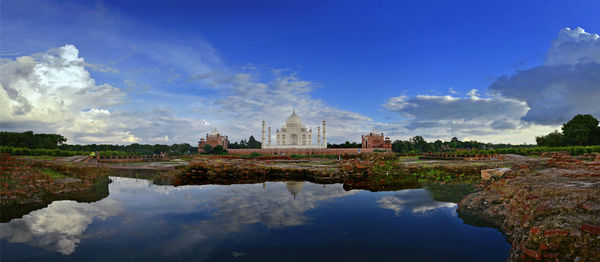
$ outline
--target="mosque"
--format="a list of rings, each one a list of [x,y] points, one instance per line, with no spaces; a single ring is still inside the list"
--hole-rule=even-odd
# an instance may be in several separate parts
[[[203,147],[208,144],[212,147],[218,146],[219,145],[223,147],[223,149],[227,150],[228,148],[229,141],[228,140],[228,136],[225,136],[220,133],[215,129],[214,128],[210,134],[206,134],[206,138],[200,138],[200,140],[198,143],[198,152],[200,153],[204,153],[204,151]]]
[[[268,127],[268,136],[265,138],[265,128],[266,124],[264,120],[262,122],[262,149],[268,149],[305,148],[327,148],[326,129],[326,121],[323,120],[322,129],[322,139],[321,136],[321,128],[319,125],[317,132],[317,139],[315,144],[313,144],[312,136],[314,131],[303,125],[302,120],[293,110],[292,114],[287,119],[285,125],[275,131],[276,138],[274,146],[271,142],[271,127]]]

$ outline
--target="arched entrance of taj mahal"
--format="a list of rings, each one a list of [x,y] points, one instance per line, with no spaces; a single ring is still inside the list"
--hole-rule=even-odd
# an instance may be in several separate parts
[[[291,135],[290,136],[290,144],[293,145],[298,145],[298,136],[297,134],[293,134]]]

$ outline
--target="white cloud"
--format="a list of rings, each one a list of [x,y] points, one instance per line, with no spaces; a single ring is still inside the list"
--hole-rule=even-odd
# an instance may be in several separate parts
[[[548,51],[546,57],[545,65],[555,65],[574,64],[592,62],[600,63],[600,35],[586,32],[585,30],[579,27],[578,27],[573,30],[566,28],[560,30],[556,39],[552,41],[551,46]]]
[[[166,137],[175,138],[179,141],[196,141],[199,131],[208,130],[208,122],[199,120],[175,117],[167,110],[154,110],[156,105],[150,105],[144,108],[146,112],[127,112],[115,109],[127,103],[127,95],[123,90],[107,84],[97,84],[86,69],[87,63],[79,55],[79,50],[72,45],[65,46],[30,56],[19,57],[14,60],[4,60],[0,67],[0,123],[1,129],[20,131],[29,130],[58,133],[66,136],[69,143],[138,143],[146,140],[167,142]],[[156,140],[159,136],[163,140]]]
[[[546,60],[544,64],[527,70],[517,71],[514,75],[498,77],[489,87],[490,92],[511,98],[526,102],[531,109],[523,118],[527,122],[546,125],[559,125],[569,120],[577,114],[591,114],[600,118],[600,106],[598,106],[600,99],[600,41],[598,35],[585,32],[581,27],[574,30],[566,28],[559,31],[558,38],[554,40],[546,56]]]
[[[476,90],[475,89],[469,92],[470,98],[463,98],[448,96],[427,96],[421,95],[413,97],[408,97],[404,96],[391,98],[384,106],[390,111],[399,113],[406,117],[414,119],[413,122],[448,121],[453,121],[457,123],[465,123],[478,121],[483,122],[496,120],[515,119],[517,120],[527,112],[527,105],[523,102],[512,99],[506,99],[501,97],[485,98],[480,98],[476,96]]]
[[[544,64],[527,70],[517,71],[514,75],[498,77],[488,88],[489,97],[483,97],[477,89],[473,89],[467,93],[467,97],[418,95],[413,97],[401,96],[390,98],[384,106],[391,112],[398,113],[407,120],[390,124],[391,134],[413,135],[419,135],[435,139],[447,139],[454,136],[464,139],[468,138],[482,141],[520,143],[534,143],[535,136],[543,135],[557,128],[577,114],[592,114],[600,118],[600,73],[600,41],[598,35],[588,33],[579,27],[573,30],[567,28],[561,30],[548,51]]]
[[[162,143],[170,141],[169,140],[169,139],[168,135],[163,135],[165,136],[153,137],[149,138],[150,141],[157,142],[162,142]]]
[[[412,136],[420,135],[431,141],[438,139],[445,140],[454,137],[461,139],[471,138],[480,141],[521,143],[526,142],[533,143],[535,135],[529,133],[531,126],[519,120],[529,111],[526,103],[515,99],[508,99],[500,96],[486,97],[479,97],[478,90],[474,89],[469,92],[467,97],[420,95],[412,97],[402,96],[390,98],[384,106],[389,111],[400,114],[405,120],[395,123],[383,124],[378,127],[390,135],[400,139],[406,139]]]
[[[48,52],[31,56],[24,56],[0,65],[0,114],[3,128],[17,126],[22,122],[27,122],[37,125],[41,130],[55,131],[68,135],[78,132],[88,135],[102,131],[106,136],[121,137],[126,130],[109,130],[111,114],[108,108],[124,103],[126,95],[117,88],[107,84],[97,85],[85,68],[85,61],[78,56],[78,50],[72,45],[66,45],[60,48],[49,50]],[[130,136],[125,137],[131,140]]]
[[[472,98],[470,99],[476,100],[480,98],[477,96],[479,96],[478,91],[477,89],[471,89],[467,94],[467,95]]]

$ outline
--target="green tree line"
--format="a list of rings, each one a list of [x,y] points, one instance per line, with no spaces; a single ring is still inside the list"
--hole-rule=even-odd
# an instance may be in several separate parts
[[[40,148],[47,149],[54,149],[61,145],[67,141],[67,139],[61,135],[55,134],[34,134],[33,131],[19,132],[8,132],[2,131],[0,134],[0,146],[6,146],[22,148],[36,149]]]
[[[167,145],[157,144],[153,145],[136,143],[128,145],[96,144],[80,145],[74,145],[66,144],[67,139],[64,136],[56,134],[36,134],[32,131],[20,132],[8,132],[2,131],[0,134],[0,145],[3,149],[2,153],[8,153],[9,148],[12,148],[13,154],[26,155],[38,155],[44,152],[49,152],[48,155],[69,155],[80,154],[83,152],[104,152],[109,155],[147,155],[158,154],[162,152],[170,154],[181,155],[190,154],[198,152],[198,148],[186,143]],[[47,149],[65,151],[70,151],[71,153],[62,153],[55,151],[44,151],[45,150],[31,151],[38,149]]]
[[[362,143],[353,142],[351,143],[348,141],[344,142],[346,143],[337,144],[333,144],[329,143],[327,144],[327,148],[360,148],[362,147]]]
[[[258,141],[251,135],[247,141],[243,139],[239,142],[230,143],[228,144],[228,148],[233,149],[250,149],[261,148],[262,143]]]
[[[571,146],[581,146],[600,145],[600,130],[599,121],[590,114],[578,114],[569,121],[562,125],[562,133],[557,130],[545,136],[536,137],[536,142],[538,146],[548,146],[552,147]]]
[[[75,151],[86,151],[90,152],[95,151],[117,151],[129,153],[137,155],[148,155],[159,154],[162,152],[169,154],[176,155],[185,155],[189,153],[192,154],[198,152],[198,148],[194,147],[187,143],[175,144],[171,145],[155,144],[156,145],[142,144],[135,143],[128,145],[95,144],[83,145],[72,145],[64,144],[57,147],[62,150]]]
[[[437,152],[451,152],[463,150],[467,151],[472,150],[486,150],[508,148],[534,147],[534,145],[523,145],[501,144],[484,143],[476,141],[460,141],[458,138],[454,137],[449,141],[437,140],[433,142],[427,142],[422,136],[416,136],[407,140],[395,140],[392,144],[392,151],[405,154],[410,153]]]

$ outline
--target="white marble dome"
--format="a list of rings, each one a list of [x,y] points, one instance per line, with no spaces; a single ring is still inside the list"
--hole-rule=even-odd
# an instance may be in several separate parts
[[[295,110],[294,110],[292,114],[287,118],[286,123],[287,126],[302,126],[302,121],[300,117],[296,115]]]

